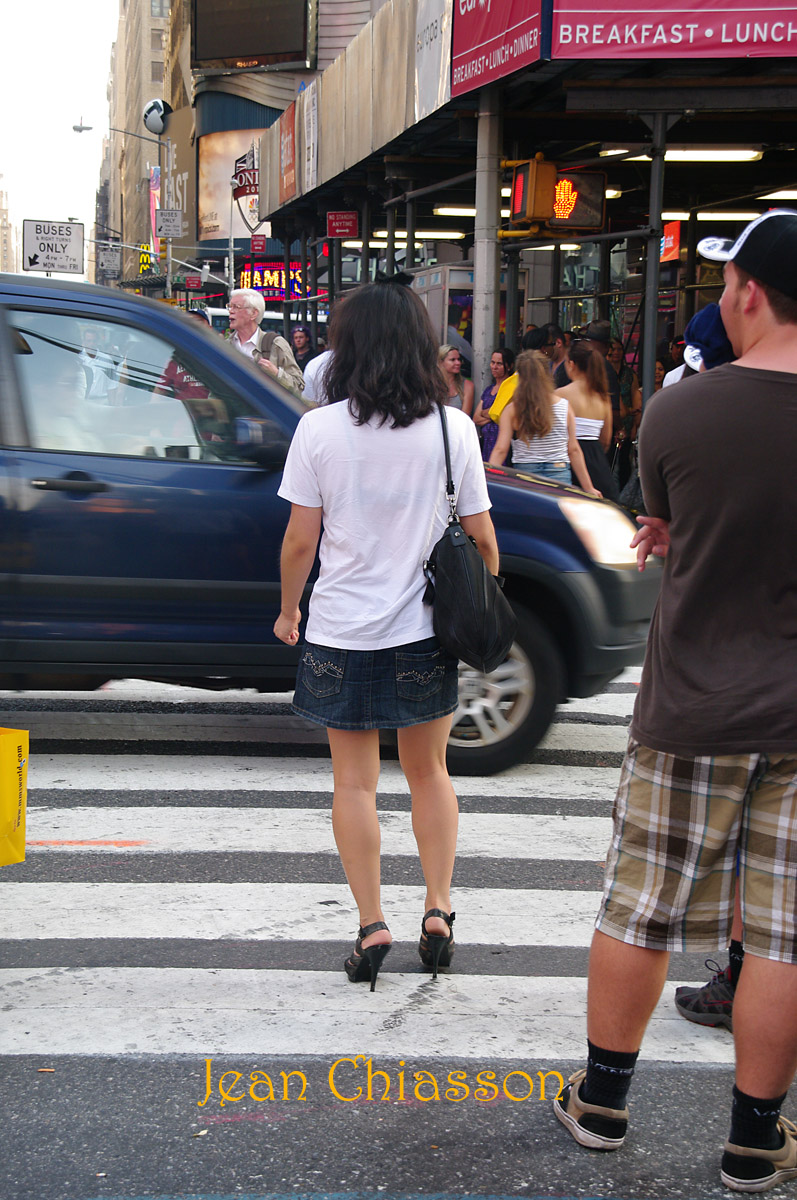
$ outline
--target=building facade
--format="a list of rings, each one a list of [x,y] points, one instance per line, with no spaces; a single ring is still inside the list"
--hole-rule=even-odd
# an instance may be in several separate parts
[[[17,272],[20,268],[19,233],[10,220],[8,192],[0,191],[0,272]]]

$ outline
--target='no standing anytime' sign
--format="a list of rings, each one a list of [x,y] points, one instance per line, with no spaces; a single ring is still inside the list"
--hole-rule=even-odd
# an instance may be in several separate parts
[[[83,253],[84,243],[84,228],[83,223],[23,220],[23,270],[37,272],[84,273]]]

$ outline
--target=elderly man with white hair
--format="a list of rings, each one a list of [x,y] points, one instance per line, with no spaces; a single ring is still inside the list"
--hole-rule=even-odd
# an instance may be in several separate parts
[[[264,315],[265,305],[262,295],[254,289],[235,289],[231,295],[229,305],[229,320],[232,333],[230,343],[241,352],[254,360],[260,368],[278,380],[284,387],[300,392],[305,388],[303,376],[286,339],[270,331],[263,331],[259,327]]]

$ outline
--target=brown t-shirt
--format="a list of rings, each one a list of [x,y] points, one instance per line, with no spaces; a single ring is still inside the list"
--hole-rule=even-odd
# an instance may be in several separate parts
[[[633,738],[654,749],[690,756],[758,752],[797,753],[797,498],[794,483],[797,466],[797,375],[728,365],[695,376],[660,392],[647,405],[640,433],[640,472],[648,514],[670,520],[671,539],[631,728]]]

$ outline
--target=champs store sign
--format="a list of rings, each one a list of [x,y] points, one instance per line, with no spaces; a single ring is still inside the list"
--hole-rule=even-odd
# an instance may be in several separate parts
[[[237,287],[242,288],[253,288],[262,292],[264,299],[276,299],[281,300],[302,298],[302,270],[300,261],[291,261],[288,282],[290,291],[286,297],[286,278],[284,262],[275,261],[248,262],[239,270]]]
[[[591,0],[587,7],[582,0],[554,0],[552,56],[559,59],[611,59],[787,57],[797,54],[797,11],[793,0],[767,0],[766,6],[752,7],[747,0],[705,0],[689,3],[682,0],[659,0],[654,8],[644,0],[629,0],[619,11],[615,0]]]

